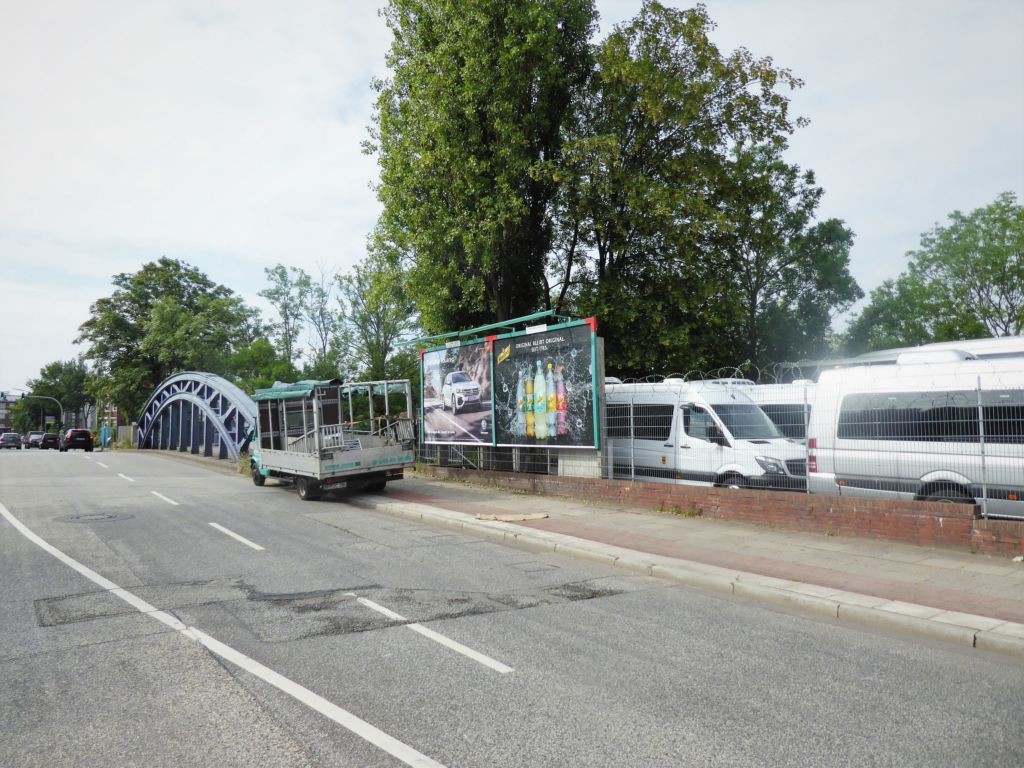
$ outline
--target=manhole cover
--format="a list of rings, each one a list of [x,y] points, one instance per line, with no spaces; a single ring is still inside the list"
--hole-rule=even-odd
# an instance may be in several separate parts
[[[57,518],[57,520],[63,522],[80,523],[109,522],[128,519],[134,516],[126,514],[94,513],[84,513]]]

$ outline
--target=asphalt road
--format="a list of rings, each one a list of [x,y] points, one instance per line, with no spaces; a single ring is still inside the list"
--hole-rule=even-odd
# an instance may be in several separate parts
[[[302,503],[292,489],[267,486],[152,454],[20,451],[0,455],[0,766],[589,766],[1007,766],[1024,764],[1024,667],[1005,658],[815,621],[554,555],[534,554],[357,508],[344,497]]]

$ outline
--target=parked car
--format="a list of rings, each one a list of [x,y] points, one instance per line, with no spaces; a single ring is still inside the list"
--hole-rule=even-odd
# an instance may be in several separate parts
[[[16,449],[20,450],[22,447],[22,439],[20,434],[11,432],[0,434],[0,449]]]
[[[58,435],[54,433],[44,433],[39,440],[37,447],[40,449],[60,449],[60,439]]]
[[[44,433],[41,431],[31,431],[26,436],[24,440],[24,446],[27,448],[38,448],[40,439]]]
[[[63,436],[60,447],[61,452],[76,448],[81,448],[88,452],[93,451],[94,437],[92,433],[87,429],[77,429],[73,428],[68,430]]]
[[[448,374],[445,379],[441,391],[442,409],[450,408],[454,414],[468,406],[478,407],[480,403],[480,387],[469,375],[462,371],[455,371]]]

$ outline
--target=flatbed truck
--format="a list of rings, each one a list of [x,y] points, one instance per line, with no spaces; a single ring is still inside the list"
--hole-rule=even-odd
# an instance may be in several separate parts
[[[250,469],[254,485],[263,486],[268,477],[294,482],[301,500],[316,500],[325,492],[345,488],[382,492],[389,481],[403,478],[405,469],[415,464],[415,429],[410,415],[413,411],[410,380],[389,380],[346,383],[333,379],[325,381],[302,381],[294,383],[277,383],[272,387],[257,390],[252,397],[258,408],[257,428],[250,448]]]

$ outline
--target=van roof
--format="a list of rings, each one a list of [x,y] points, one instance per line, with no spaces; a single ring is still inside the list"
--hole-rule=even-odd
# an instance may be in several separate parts
[[[608,395],[630,395],[652,399],[660,396],[670,400],[694,399],[713,404],[735,402],[754,403],[742,388],[724,386],[701,381],[687,381],[675,378],[670,378],[659,382],[651,382],[607,384],[605,388]]]
[[[935,380],[942,378],[953,379],[959,376],[974,376],[988,374],[1015,374],[1019,378],[1024,379],[1024,358],[1007,358],[967,359],[949,362],[918,362],[878,366],[859,366],[824,370],[818,380],[818,386],[829,385],[836,381],[862,383],[876,381],[889,381],[913,378]]]

